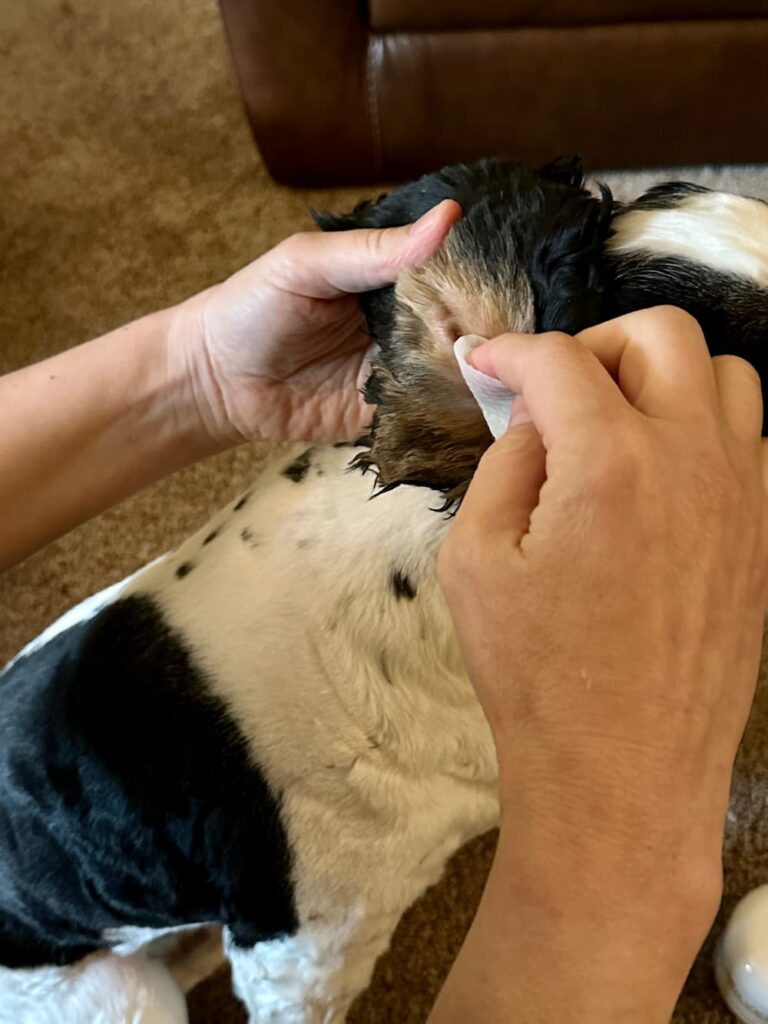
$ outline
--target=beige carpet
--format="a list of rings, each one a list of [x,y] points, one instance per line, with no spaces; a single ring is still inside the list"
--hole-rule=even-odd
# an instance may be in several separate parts
[[[0,371],[6,371],[76,343],[210,284],[307,222],[307,206],[345,207],[370,190],[292,191],[271,184],[253,148],[233,82],[214,0],[9,0],[0,6]],[[0,579],[0,662],[65,608],[170,546],[239,490],[264,458],[264,448],[254,445],[182,472],[78,530]],[[493,849],[490,836],[461,852],[443,883],[407,915],[367,994],[358,1002],[351,1019],[358,1024],[415,1024],[423,1020],[471,917]],[[727,844],[727,902],[768,877],[768,833],[762,823],[768,792],[768,690],[762,687],[743,754]],[[707,954],[698,965],[675,1020],[714,1024],[729,1020],[713,989]],[[223,973],[198,988],[191,998],[193,1024],[224,1024],[243,1020]],[[689,173],[700,180],[768,196],[768,172],[746,168]],[[641,188],[659,174],[609,179],[623,189]]]

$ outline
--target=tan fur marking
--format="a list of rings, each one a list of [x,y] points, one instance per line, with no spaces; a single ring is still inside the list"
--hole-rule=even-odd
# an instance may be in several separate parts
[[[376,465],[382,485],[408,481],[428,484],[445,491],[450,498],[459,497],[465,490],[481,456],[492,440],[481,413],[459,373],[453,352],[453,342],[464,333],[492,337],[507,331],[531,332],[535,324],[533,296],[527,277],[511,269],[508,280],[494,280],[483,266],[462,257],[453,234],[439,252],[421,267],[404,271],[399,278],[395,290],[399,305],[394,335],[386,352],[375,360],[373,370],[380,401],[371,452],[359,461]]]

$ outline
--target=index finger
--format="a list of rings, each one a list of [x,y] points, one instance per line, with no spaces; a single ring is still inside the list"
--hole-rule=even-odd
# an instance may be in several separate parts
[[[596,427],[602,431],[618,418],[633,414],[631,408],[614,381],[595,355],[586,347],[570,336],[554,332],[540,335],[512,334],[500,336],[472,350],[467,359],[475,368],[502,381],[512,391],[522,395],[531,418],[547,450],[560,441],[572,441],[586,433],[593,438]]]
[[[472,351],[470,359],[476,368],[503,380],[511,390],[523,393],[533,420],[548,447],[559,431],[566,431],[572,436],[589,418],[614,416],[634,410],[648,416],[671,420],[708,418],[717,421],[718,398],[712,364],[702,331],[694,319],[675,307],[659,307],[629,314],[582,331],[573,340],[564,335],[502,336]]]

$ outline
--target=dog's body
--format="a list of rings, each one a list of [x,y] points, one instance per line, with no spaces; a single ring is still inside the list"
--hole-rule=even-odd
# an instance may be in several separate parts
[[[752,239],[752,263],[706,245],[713,194],[691,190],[620,211],[611,241],[611,200],[584,192],[576,169],[552,168],[538,176],[513,164],[485,164],[443,172],[324,227],[406,222],[447,193],[462,201],[466,215],[438,257],[365,301],[370,324],[381,350],[368,391],[379,406],[371,437],[359,446],[319,446],[278,459],[253,488],[175,551],[66,616],[0,673],[0,1024],[169,1024],[185,1020],[183,1000],[167,971],[142,948],[159,936],[210,922],[222,924],[236,988],[255,1022],[340,1022],[364,986],[402,911],[434,880],[455,848],[496,823],[496,761],[491,736],[463,667],[435,576],[435,556],[450,522],[442,509],[459,498],[491,437],[454,364],[450,344],[459,334],[548,329],[575,331],[617,311],[670,299],[708,313],[712,349],[739,352],[759,363],[768,328],[768,206],[750,200],[762,239]],[[682,253],[659,241],[661,219],[684,201],[694,247]],[[696,195],[707,199],[698,230],[706,265],[726,303],[696,288]],[[639,210],[646,214],[634,228],[627,218]]]
[[[462,667],[434,574],[434,558],[449,521],[431,508],[440,497],[425,488],[401,487],[374,499],[373,475],[346,471],[355,448],[324,446],[278,461],[244,500],[228,507],[176,551],[107,595],[107,607],[94,600],[83,608],[84,617],[13,663],[3,679],[4,694],[41,686],[56,704],[42,703],[45,719],[14,724],[15,739],[3,753],[1,792],[5,808],[19,806],[1,848],[7,863],[9,836],[22,844],[25,886],[44,901],[45,936],[37,926],[30,957],[45,957],[53,933],[59,944],[47,954],[63,961],[92,952],[107,937],[125,953],[135,948],[137,925],[159,929],[208,921],[225,922],[236,987],[258,1021],[342,1020],[350,999],[363,988],[402,911],[438,876],[447,857],[468,838],[492,826],[496,820],[495,759],[490,734]],[[21,970],[0,981],[0,1021],[45,1020]],[[26,736],[61,731],[80,735],[77,758],[46,743],[45,759],[26,766]],[[1,932],[6,962],[21,943],[6,918]],[[213,719],[218,739],[200,736],[199,713]],[[174,677],[172,699],[148,692]],[[84,1002],[73,1021],[97,1020],[93,1007]],[[50,819],[58,822],[57,860],[52,861]],[[74,845],[78,861],[53,869]],[[229,870],[220,887],[211,885],[225,862]],[[57,807],[44,800],[54,778]],[[68,989],[77,967],[59,973]],[[30,816],[18,789],[37,806]],[[156,984],[160,967],[153,961],[150,982]],[[19,1002],[8,995],[15,976]],[[95,956],[107,986],[114,984]],[[206,795],[206,775],[217,791]],[[258,943],[274,934],[293,937]],[[69,675],[58,667],[71,658]]]

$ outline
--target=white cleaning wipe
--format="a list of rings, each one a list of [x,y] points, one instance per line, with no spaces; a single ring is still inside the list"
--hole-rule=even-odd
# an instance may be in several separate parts
[[[454,353],[462,376],[481,410],[494,439],[498,438],[507,431],[516,393],[512,392],[500,381],[482,373],[467,363],[466,358],[468,352],[484,343],[488,339],[475,335],[466,335],[459,338],[454,345]]]

